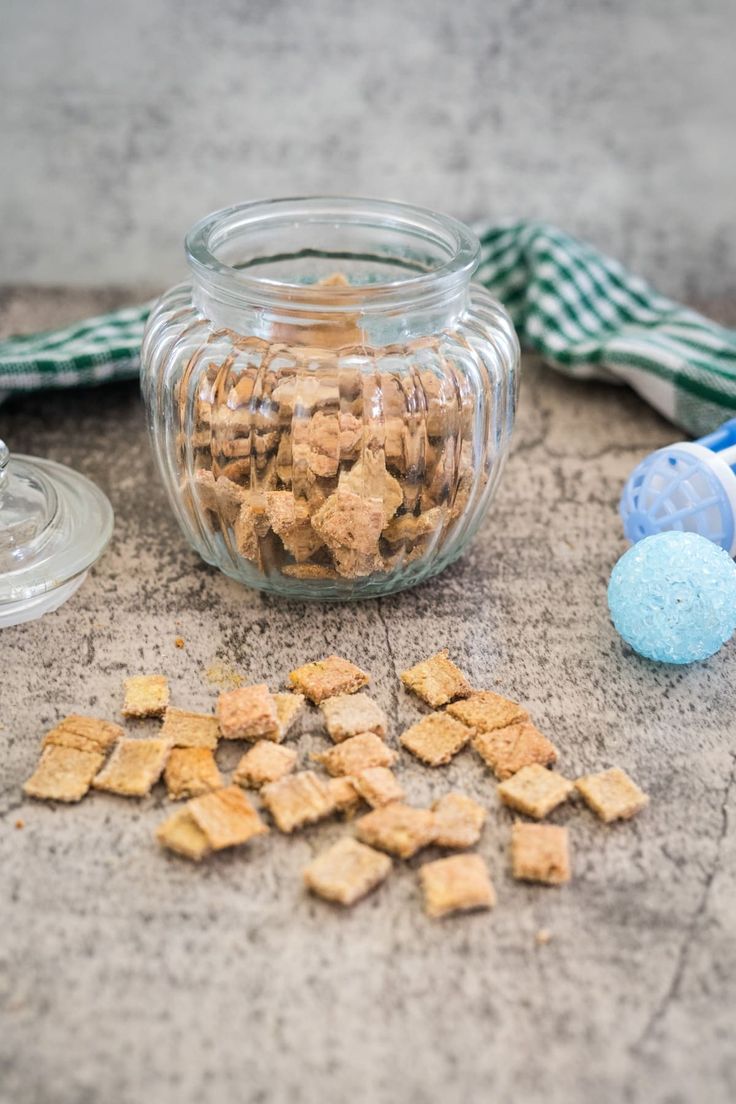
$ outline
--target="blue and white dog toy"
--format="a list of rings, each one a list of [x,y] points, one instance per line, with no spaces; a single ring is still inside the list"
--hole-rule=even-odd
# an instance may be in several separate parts
[[[724,548],[732,557],[736,555],[736,417],[724,424],[716,431],[693,442],[679,442],[656,451],[639,464],[626,483],[621,500],[620,510],[626,536],[632,543],[662,531],[677,530],[697,533]]]

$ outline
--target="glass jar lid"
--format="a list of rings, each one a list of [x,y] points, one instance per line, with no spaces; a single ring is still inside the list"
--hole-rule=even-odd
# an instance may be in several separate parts
[[[109,542],[113,525],[113,512],[109,500],[90,480],[69,468],[51,461],[20,455],[11,455],[6,445],[0,440],[0,628],[33,619],[57,608],[76,591]]]

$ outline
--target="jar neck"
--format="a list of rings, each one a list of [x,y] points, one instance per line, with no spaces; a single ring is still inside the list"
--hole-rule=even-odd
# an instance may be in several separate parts
[[[187,238],[187,256],[193,275],[193,296],[198,309],[217,326],[248,335],[306,345],[383,345],[449,328],[467,306],[471,278],[480,248],[474,235],[457,221],[405,205],[362,200],[300,199],[249,204],[219,212],[197,224]]]

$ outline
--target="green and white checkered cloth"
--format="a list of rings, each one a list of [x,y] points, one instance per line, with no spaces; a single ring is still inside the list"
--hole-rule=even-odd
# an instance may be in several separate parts
[[[516,221],[477,227],[483,248],[476,277],[508,308],[524,346],[540,354],[545,362],[569,376],[628,384],[663,415],[696,436],[711,430],[736,411],[736,333],[656,293],[648,284],[590,246],[544,223]],[[0,393],[53,387],[69,387],[134,376],[137,372],[140,345],[149,306],[119,310],[64,329],[0,341]]]

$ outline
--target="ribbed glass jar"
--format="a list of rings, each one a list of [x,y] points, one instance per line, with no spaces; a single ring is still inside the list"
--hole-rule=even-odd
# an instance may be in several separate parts
[[[257,202],[220,211],[197,223],[185,241],[193,281],[166,292],[151,313],[142,347],[142,384],[157,463],[182,530],[203,559],[249,586],[297,598],[352,599],[385,594],[413,585],[442,570],[459,555],[485,516],[504,462],[513,423],[518,384],[519,345],[507,313],[472,278],[480,247],[473,233],[453,219],[402,204],[354,199],[311,198]]]

